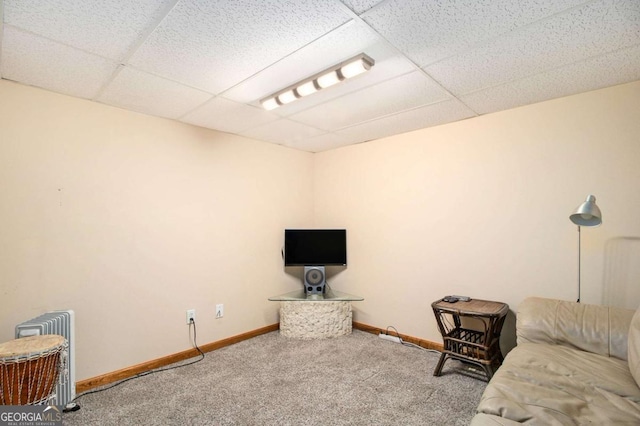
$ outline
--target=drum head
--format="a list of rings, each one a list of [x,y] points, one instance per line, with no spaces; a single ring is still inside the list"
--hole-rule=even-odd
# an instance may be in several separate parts
[[[63,345],[65,341],[65,337],[58,335],[36,335],[13,340],[0,344],[0,359],[5,358],[9,358],[20,357],[43,353],[59,347]]]

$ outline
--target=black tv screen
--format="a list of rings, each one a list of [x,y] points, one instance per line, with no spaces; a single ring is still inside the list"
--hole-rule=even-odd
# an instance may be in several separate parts
[[[285,229],[284,258],[285,266],[342,265],[346,266],[347,262],[346,255],[346,230],[342,229]]]

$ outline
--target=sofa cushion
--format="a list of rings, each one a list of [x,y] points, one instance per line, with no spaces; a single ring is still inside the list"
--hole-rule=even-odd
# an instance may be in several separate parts
[[[625,361],[560,345],[523,343],[512,350],[485,390],[477,411],[488,416],[497,416],[530,425],[607,424],[640,424],[640,391]]]
[[[518,344],[525,343],[543,343],[564,345],[569,347],[626,360],[628,355],[627,343],[629,332],[629,325],[635,313],[634,310],[533,297],[523,300],[518,309],[516,330]]]
[[[473,417],[470,426],[520,426],[521,423],[501,417],[479,413]]]
[[[630,372],[640,386],[640,309],[639,307],[632,319],[628,335],[628,359]]]

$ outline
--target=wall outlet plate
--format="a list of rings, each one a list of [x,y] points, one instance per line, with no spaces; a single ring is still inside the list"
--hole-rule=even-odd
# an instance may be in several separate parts
[[[224,315],[224,305],[222,304],[217,304],[216,307],[216,311],[215,318],[218,319],[223,317]]]
[[[195,323],[195,309],[190,309],[186,311],[186,323],[187,325],[191,324],[191,322]]]

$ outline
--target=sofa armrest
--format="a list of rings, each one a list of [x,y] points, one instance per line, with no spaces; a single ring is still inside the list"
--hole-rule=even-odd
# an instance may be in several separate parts
[[[627,309],[542,298],[531,297],[524,300],[519,306],[516,320],[517,340],[518,345],[525,342],[537,343],[558,344],[627,361],[627,340],[630,323],[635,311]]]

